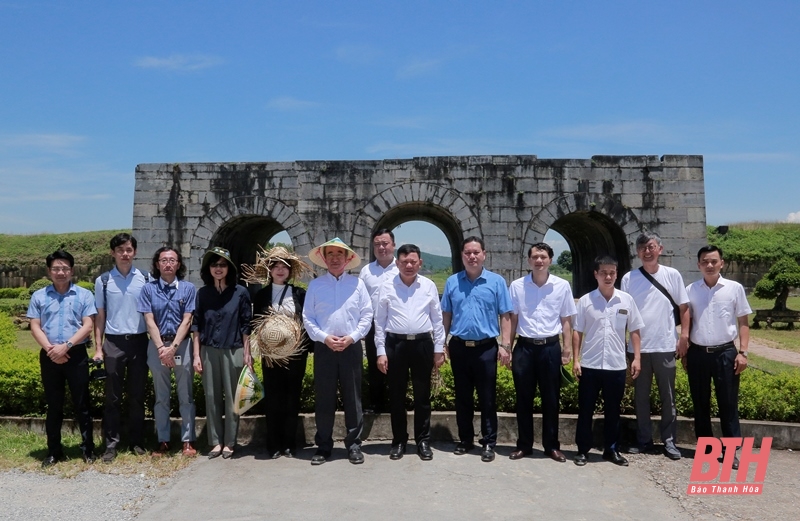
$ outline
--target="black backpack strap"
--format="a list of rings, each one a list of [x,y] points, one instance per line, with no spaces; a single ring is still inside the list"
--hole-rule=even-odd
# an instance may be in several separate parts
[[[103,287],[103,291],[104,303],[106,315],[106,320],[109,316],[108,311],[109,309],[107,295],[107,287],[110,277],[110,271],[106,271],[101,276],[101,280]]]
[[[665,296],[666,296],[672,306],[674,315],[675,325],[680,325],[680,308],[675,302],[668,290],[661,285],[656,279],[645,270],[643,266],[638,269],[646,279],[658,290]]]

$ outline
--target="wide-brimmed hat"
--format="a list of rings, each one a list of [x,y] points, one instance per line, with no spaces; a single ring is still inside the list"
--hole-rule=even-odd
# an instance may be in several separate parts
[[[337,237],[313,249],[309,253],[309,259],[316,265],[327,269],[327,264],[324,257],[324,247],[338,247],[350,252],[352,256],[343,269],[348,270],[358,267],[361,263],[361,257],[351,248],[340,239]]]
[[[213,247],[206,252],[203,257],[201,267],[201,271],[203,271],[207,268],[210,263],[213,256],[217,256],[225,259],[229,264],[229,268],[236,272],[236,267],[231,258],[229,250],[219,247]]]
[[[271,281],[270,266],[279,261],[289,267],[290,273],[290,278],[300,278],[313,273],[312,268],[297,255],[282,246],[276,246],[267,251],[260,247],[256,255],[256,262],[252,265],[242,264],[243,279],[246,283],[268,285]]]
[[[255,358],[262,358],[268,367],[283,366],[291,359],[300,354],[300,349],[303,344],[305,333],[300,322],[296,319],[280,313],[273,313],[264,315],[258,315],[253,321],[254,326],[250,338],[251,355]]]

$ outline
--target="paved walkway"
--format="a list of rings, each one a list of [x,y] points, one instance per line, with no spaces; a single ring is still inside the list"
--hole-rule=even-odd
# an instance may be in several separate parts
[[[800,367],[800,353],[784,349],[779,349],[768,346],[756,340],[751,339],[749,345],[749,349],[754,354],[770,360],[776,361]]]

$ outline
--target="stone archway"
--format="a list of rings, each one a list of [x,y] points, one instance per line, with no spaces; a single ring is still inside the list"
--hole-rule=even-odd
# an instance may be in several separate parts
[[[548,229],[552,229],[562,235],[567,242],[572,253],[573,269],[573,296],[579,297],[598,287],[593,275],[593,261],[598,255],[610,254],[619,261],[617,287],[623,274],[631,269],[632,245],[642,228],[638,218],[628,209],[609,201],[588,203],[589,210],[579,210],[575,207],[574,197],[567,196],[552,201],[535,215],[527,228],[524,244],[528,246],[542,240]],[[528,268],[523,257],[521,260],[523,272]]]
[[[202,256],[209,247],[220,246],[230,250],[233,262],[238,266],[244,263],[251,263],[255,261],[255,255],[259,245],[263,246],[276,234],[285,230],[290,237],[295,250],[301,253],[307,253],[311,247],[311,241],[304,224],[294,210],[278,200],[266,197],[252,196],[243,196],[229,199],[219,204],[207,213],[194,233],[191,240],[191,269],[199,273]]]
[[[370,200],[358,214],[353,228],[351,242],[356,251],[367,251],[372,259],[370,238],[373,231],[383,228],[392,229],[405,222],[416,220],[428,222],[438,227],[447,238],[451,250],[453,273],[463,269],[460,252],[463,239],[472,235],[481,236],[481,227],[477,217],[467,202],[456,192],[443,186],[429,183],[412,182],[402,185],[395,186],[378,194]]]

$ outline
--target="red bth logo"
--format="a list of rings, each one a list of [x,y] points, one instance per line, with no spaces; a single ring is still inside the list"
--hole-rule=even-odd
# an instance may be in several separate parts
[[[690,480],[686,493],[692,495],[715,494],[727,494],[740,495],[761,494],[769,460],[772,438],[766,437],[762,439],[761,447],[758,453],[753,452],[754,438],[725,438],[703,437],[698,439]],[[733,464],[736,451],[741,445],[741,452],[738,469],[733,482]],[[756,464],[756,472],[752,482],[746,482],[749,467],[751,463]],[[707,463],[707,470],[702,470]]]

